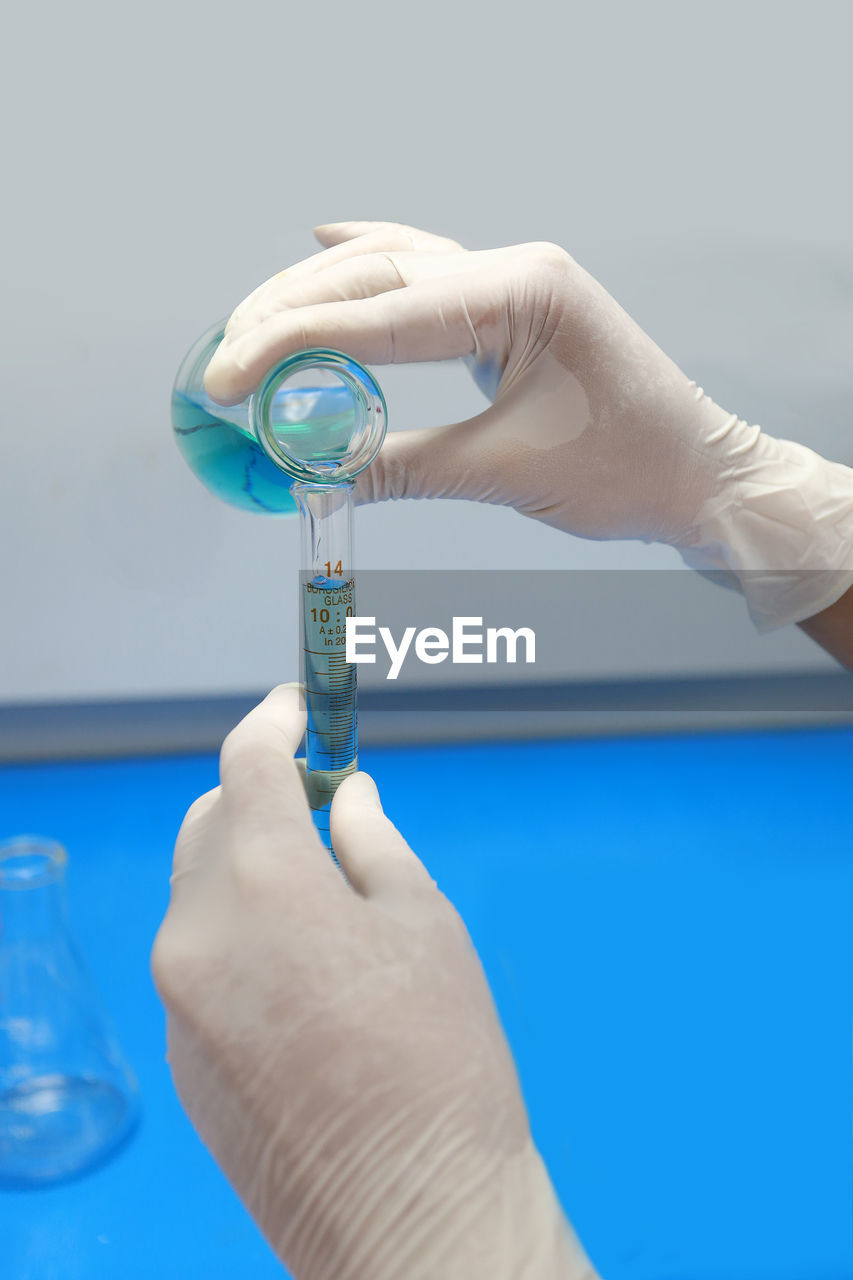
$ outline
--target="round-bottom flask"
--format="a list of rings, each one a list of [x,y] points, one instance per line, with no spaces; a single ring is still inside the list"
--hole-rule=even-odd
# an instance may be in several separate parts
[[[381,390],[370,372],[346,354],[321,348],[299,352],[278,363],[252,395],[235,406],[224,407],[211,400],[204,388],[204,373],[224,334],[224,322],[219,322],[201,336],[186,356],[178,372],[172,394],[172,425],[180,451],[194,473],[215,496],[235,507],[260,514],[275,515],[295,514],[296,506],[291,490],[294,481],[334,484],[353,479],[375,458],[385,436],[387,410]]]

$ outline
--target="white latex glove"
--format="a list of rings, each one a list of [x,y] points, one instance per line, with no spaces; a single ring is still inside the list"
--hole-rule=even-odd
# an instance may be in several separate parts
[[[312,345],[340,349],[369,364],[466,357],[493,405],[472,420],[444,427],[390,434],[379,457],[358,482],[357,498],[363,502],[408,497],[464,498],[509,506],[571,533],[590,538],[634,538],[671,544],[693,568],[727,571],[744,592],[754,620],[761,630],[801,620],[834,603],[853,582],[853,470],[825,460],[799,444],[773,438],[724,411],[706,397],[568,254],[550,243],[468,253],[453,241],[396,224],[355,222],[318,227],[316,235],[329,248],[270,279],[237,308],[206,376],[207,391],[221,403],[235,403],[249,394],[278,359]]]
[[[295,1280],[588,1280],[595,1275],[565,1220],[531,1138],[517,1077],[478,958],[459,916],[382,811],[375,785],[366,774],[350,776],[335,795],[331,819],[335,847],[350,884],[337,871],[315,833],[294,752],[305,728],[298,687],[284,686],[275,691],[227,737],[220,759],[221,786],[192,805],[176,844],[171,903],[155,944],[152,971],[168,1012],[168,1057],[178,1093],[193,1123]]]

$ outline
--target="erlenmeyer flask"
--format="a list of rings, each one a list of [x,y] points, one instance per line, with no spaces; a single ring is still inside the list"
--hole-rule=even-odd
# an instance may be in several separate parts
[[[97,998],[68,931],[64,880],[67,855],[60,844],[37,837],[24,836],[0,843],[0,1184],[21,1186],[45,1184],[74,1175],[104,1158],[130,1133],[137,1115],[137,1088],[98,1005]]]

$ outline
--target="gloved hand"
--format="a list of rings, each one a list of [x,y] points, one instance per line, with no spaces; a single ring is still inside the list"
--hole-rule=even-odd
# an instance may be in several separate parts
[[[634,538],[671,544],[693,568],[725,571],[741,587],[760,630],[801,620],[834,603],[853,582],[853,470],[828,462],[801,445],[773,438],[720,408],[704,395],[570,256],[552,244],[534,244],[468,253],[453,241],[392,223],[338,223],[315,230],[327,249],[267,281],[236,309],[206,376],[207,392],[222,403],[235,403],[252,391],[277,360],[304,347],[329,345],[369,364],[466,357],[492,405],[469,422],[391,435],[356,491],[360,502],[407,497],[465,498],[510,506],[566,531],[588,538]]]
[[[480,964],[461,920],[381,809],[376,787],[366,774],[354,774],[337,791],[331,816],[334,845],[350,883],[335,869],[314,828],[293,753],[305,729],[298,688],[284,685],[273,693],[226,738],[220,761],[221,786],[192,805],[176,844],[171,904],[154,946],[153,973],[168,1012],[168,1053],[175,1084],[191,1120],[295,1280],[590,1280],[595,1275],[560,1210],[531,1136],[516,1074]]]

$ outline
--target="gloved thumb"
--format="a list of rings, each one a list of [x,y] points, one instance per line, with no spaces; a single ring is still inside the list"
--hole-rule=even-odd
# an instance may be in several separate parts
[[[504,501],[500,495],[496,496],[496,479],[493,473],[496,440],[501,436],[500,426],[505,415],[503,407],[493,405],[469,420],[439,427],[393,432],[388,435],[376,459],[356,480],[355,499],[357,505],[406,498],[451,498],[481,501]]]
[[[428,889],[433,883],[426,869],[388,818],[384,814],[376,785],[367,773],[357,772],[344,780],[335,795],[331,806],[330,829],[335,853],[348,880],[355,890],[366,897],[374,898]]]

